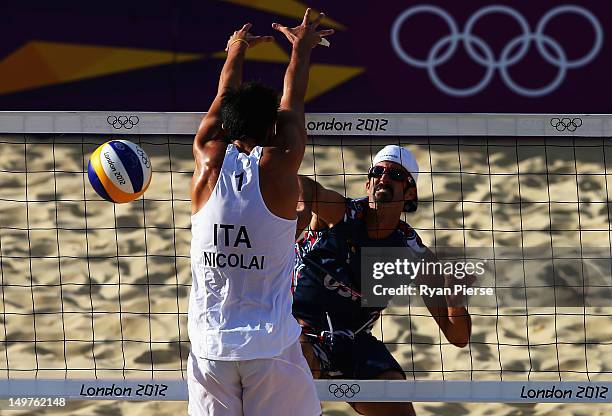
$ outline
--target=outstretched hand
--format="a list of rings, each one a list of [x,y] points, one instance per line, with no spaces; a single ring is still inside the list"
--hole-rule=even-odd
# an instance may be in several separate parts
[[[240,29],[234,32],[228,41],[225,49],[226,53],[234,44],[239,43],[246,44],[249,49],[261,43],[273,41],[274,38],[271,36],[258,36],[252,35],[249,31],[253,25],[251,23],[247,23]]]
[[[308,8],[305,13],[302,23],[300,25],[293,28],[289,28],[273,22],[272,27],[279,32],[283,33],[292,45],[302,45],[311,49],[319,43],[323,37],[331,35],[335,32],[333,29],[322,30],[318,31],[316,30],[325,15],[324,13],[320,13],[313,21],[310,21],[311,8]]]

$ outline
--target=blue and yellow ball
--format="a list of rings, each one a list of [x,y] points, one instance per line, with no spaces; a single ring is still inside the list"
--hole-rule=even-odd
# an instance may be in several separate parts
[[[127,203],[140,197],[147,189],[151,181],[152,171],[150,159],[144,150],[136,144],[126,140],[111,140],[101,145],[92,153],[88,166],[88,177],[91,184],[96,193],[106,200],[115,203]]]

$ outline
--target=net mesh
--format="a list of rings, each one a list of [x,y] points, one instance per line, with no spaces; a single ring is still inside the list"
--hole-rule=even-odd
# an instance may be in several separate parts
[[[0,378],[83,378],[150,377],[154,379],[185,379],[189,345],[186,328],[188,294],[191,281],[189,188],[193,167],[190,136],[164,135],[128,136],[150,155],[155,174],[145,197],[129,204],[113,205],[99,198],[88,183],[86,169],[89,156],[96,147],[110,138],[106,135],[56,134],[5,134],[0,137],[0,302]],[[612,253],[607,165],[612,164],[612,148],[605,138],[487,137],[401,137],[379,139],[348,136],[312,136],[300,172],[349,197],[364,196],[367,171],[376,152],[386,144],[400,144],[413,150],[420,164],[418,212],[404,215],[428,246],[502,247],[565,246],[606,248]],[[611,308],[530,307],[527,302],[523,308],[472,308],[473,336],[468,346],[461,349],[449,344],[426,309],[409,305],[385,309],[374,330],[401,365],[408,380],[610,380],[610,367],[606,359],[612,352],[612,337],[609,330]]]

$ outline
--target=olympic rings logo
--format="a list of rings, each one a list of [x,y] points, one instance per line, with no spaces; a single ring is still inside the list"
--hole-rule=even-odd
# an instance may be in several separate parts
[[[125,116],[123,115],[118,117],[116,116],[107,116],[107,123],[111,125],[113,128],[118,129],[124,128],[128,129],[132,129],[136,125],[139,123],[139,116]]]
[[[408,8],[397,17],[392,26],[391,33],[392,48],[402,61],[416,68],[427,69],[431,81],[441,91],[451,96],[460,97],[468,97],[479,93],[488,86],[496,70],[498,70],[505,85],[516,94],[528,97],[539,97],[552,93],[562,84],[569,69],[581,68],[593,61],[599,53],[603,44],[603,29],[597,17],[590,11],[578,5],[562,5],[549,10],[538,22],[535,32],[531,31],[529,24],[523,15],[514,9],[504,5],[493,5],[483,7],[470,16],[463,31],[459,31],[457,23],[450,14],[440,7],[425,4]],[[405,22],[410,18],[420,13],[430,13],[442,18],[451,32],[437,41],[430,49],[426,59],[418,59],[405,52],[400,40],[400,32]],[[544,33],[551,20],[560,15],[569,13],[578,15],[590,22],[595,34],[595,40],[589,52],[577,59],[569,60],[563,47],[553,38]],[[486,69],[483,78],[475,85],[465,88],[456,88],[443,83],[437,72],[437,68],[449,61],[454,54],[460,41],[471,59]],[[545,61],[557,68],[557,74],[549,84],[539,88],[528,88],[518,84],[509,74],[509,68],[521,61],[527,54],[531,46],[531,42],[535,43],[538,51]],[[509,41],[503,48],[499,57],[495,56],[493,50],[487,42],[473,33],[474,27],[479,20],[488,15],[494,13],[507,15],[515,20],[520,26],[522,34]]]
[[[581,118],[575,118],[571,119],[567,117],[563,118],[552,118],[550,121],[551,126],[560,132],[565,131],[575,132],[578,128],[582,126],[583,122]]]
[[[328,391],[332,394],[337,398],[345,397],[348,398],[352,398],[360,392],[360,386],[357,384],[353,384],[349,385],[344,383],[339,385],[334,383],[329,385]]]

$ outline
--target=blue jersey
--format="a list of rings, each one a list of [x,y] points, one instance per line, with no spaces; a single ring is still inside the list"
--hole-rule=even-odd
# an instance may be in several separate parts
[[[293,314],[304,321],[315,331],[330,330],[349,330],[355,333],[364,331],[369,333],[384,307],[361,307],[361,297],[360,252],[362,247],[406,247],[414,251],[416,255],[425,253],[426,249],[414,229],[401,220],[396,229],[384,239],[373,239],[368,236],[365,215],[368,204],[368,198],[359,199],[346,199],[346,211],[343,220],[331,227],[320,231],[307,231],[304,238],[296,243],[296,262],[294,276],[294,291]]]

